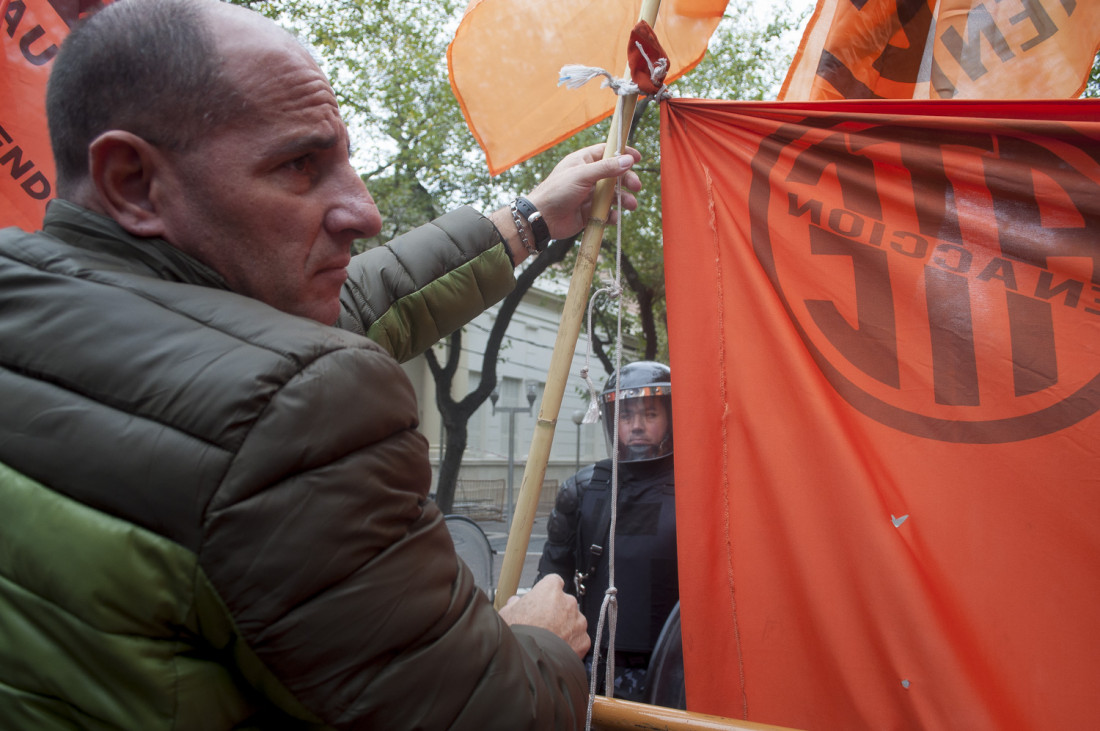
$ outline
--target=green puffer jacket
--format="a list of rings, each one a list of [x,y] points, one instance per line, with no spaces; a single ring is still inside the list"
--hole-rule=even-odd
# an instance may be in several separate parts
[[[540,628],[506,627],[456,556],[438,508],[427,497],[430,469],[411,386],[390,354],[362,336],[288,315],[227,291],[216,274],[162,242],[131,239],[110,221],[56,201],[50,205],[45,234],[0,231],[0,400],[0,610],[0,727],[7,729],[126,729],[135,731],[248,728],[475,729],[573,728],[583,718],[587,691],[583,666],[563,641]],[[456,212],[353,265],[341,323],[378,336],[400,355],[409,355],[455,325],[449,301],[476,282],[486,303],[511,287],[511,268],[490,223],[470,210]]]

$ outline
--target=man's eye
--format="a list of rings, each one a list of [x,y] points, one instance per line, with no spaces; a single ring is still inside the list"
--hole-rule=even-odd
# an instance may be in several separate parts
[[[304,173],[309,171],[312,166],[312,159],[310,155],[303,155],[288,162],[287,167],[295,171]]]

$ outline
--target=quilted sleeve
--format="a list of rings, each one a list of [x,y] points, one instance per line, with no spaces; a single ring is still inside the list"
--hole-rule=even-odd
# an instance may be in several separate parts
[[[355,257],[349,267],[349,277],[341,297],[341,313],[337,326],[370,337],[401,362],[409,360],[471,320],[510,292],[515,284],[512,264],[499,233],[489,220],[471,208],[465,207],[447,214],[392,241]]]

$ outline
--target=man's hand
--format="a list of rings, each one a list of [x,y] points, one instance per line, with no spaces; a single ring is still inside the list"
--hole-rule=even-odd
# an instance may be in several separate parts
[[[630,169],[641,157],[639,151],[628,147],[623,154],[603,159],[605,143],[598,143],[569,154],[558,163],[553,170],[527,197],[541,214],[548,227],[551,239],[566,239],[583,230],[591,214],[595,185],[602,179],[621,176],[622,190],[621,208],[634,211],[637,207],[637,200],[633,193],[641,190],[641,179]],[[517,265],[528,257],[528,250],[522,246],[509,208],[501,208],[489,216],[504,239],[513,263]],[[618,202],[617,196],[612,199],[612,209],[608,212],[607,223],[614,224],[619,221],[619,212],[615,207]],[[533,240],[533,233],[524,221],[523,225],[529,242]]]
[[[633,193],[641,190],[640,177],[630,169],[641,157],[639,151],[627,147],[624,154],[603,159],[605,144],[599,143],[574,152],[563,158],[549,175],[527,196],[543,215],[553,239],[569,238],[583,230],[590,215],[595,184],[601,179],[622,176],[622,207],[628,210],[637,209],[637,201]],[[617,201],[613,199],[607,223],[614,224],[619,220],[619,212],[613,207]]]
[[[581,659],[586,655],[591,643],[587,631],[587,622],[579,610],[576,598],[563,592],[564,583],[561,577],[555,574],[549,574],[535,584],[532,590],[522,596],[512,596],[500,611],[500,615],[508,625],[531,625],[550,630],[567,642]]]

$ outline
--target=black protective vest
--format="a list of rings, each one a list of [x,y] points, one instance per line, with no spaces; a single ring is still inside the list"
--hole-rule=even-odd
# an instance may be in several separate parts
[[[617,651],[651,653],[665,621],[679,598],[675,521],[673,458],[669,457],[640,463],[619,463],[619,504],[615,530],[616,584],[619,609],[615,643]],[[589,635],[594,639],[601,606],[609,581],[609,540],[605,512],[611,493],[611,460],[596,463],[590,480],[578,483],[580,517],[577,534],[576,568],[586,574],[591,566],[595,568],[585,581],[585,591],[579,602],[587,619]],[[595,543],[603,550],[591,564],[591,547]],[[609,632],[605,625],[602,643],[606,648]]]

